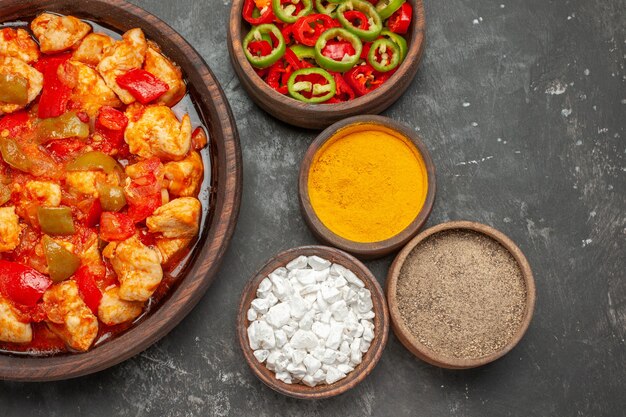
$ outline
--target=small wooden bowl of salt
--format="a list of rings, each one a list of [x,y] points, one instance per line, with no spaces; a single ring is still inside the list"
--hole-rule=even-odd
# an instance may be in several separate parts
[[[499,359],[514,348],[522,338],[530,323],[535,306],[535,284],[529,263],[514,242],[502,233],[484,224],[466,221],[451,221],[425,230],[408,243],[397,256],[388,273],[386,284],[387,298],[394,332],[403,345],[417,357],[435,366],[452,369],[464,369],[478,367]]]
[[[246,361],[255,375],[267,386],[282,394],[299,399],[323,399],[341,394],[356,386],[370,374],[378,362],[387,343],[390,319],[383,291],[372,273],[357,259],[338,249],[322,246],[302,246],[282,252],[268,260],[246,285],[243,291],[239,307],[237,325],[239,342]]]

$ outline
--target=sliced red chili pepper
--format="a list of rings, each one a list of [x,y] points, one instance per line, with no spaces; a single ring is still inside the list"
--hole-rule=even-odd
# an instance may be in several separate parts
[[[347,41],[343,40],[342,41],[330,40],[322,50],[322,55],[327,57],[336,61],[341,61],[345,55],[351,56],[355,54],[355,49],[351,43]]]
[[[410,25],[412,18],[412,8],[409,2],[407,1],[397,10],[391,15],[387,21],[387,25],[392,32],[400,34],[406,34]]]
[[[361,52],[360,58],[366,60],[370,50],[373,42],[366,42],[368,43],[363,43],[362,54]]]
[[[268,55],[272,52],[273,48],[268,42],[264,40],[254,41],[248,44],[248,50],[254,55],[259,57]]]
[[[90,143],[94,148],[107,154],[112,154],[115,150],[119,151],[124,141],[124,131],[128,123],[128,118],[121,111],[109,106],[102,106],[96,118],[95,125],[95,131],[100,134],[101,138],[100,142]]]
[[[102,294],[96,283],[96,277],[88,266],[82,265],[75,273],[73,277],[78,286],[80,296],[88,307],[91,309],[94,314],[97,314],[98,308],[101,302]]]
[[[71,57],[72,53],[65,53],[56,55],[41,57],[33,66],[43,74],[43,88],[39,99],[38,112],[38,118],[45,118],[58,117],[64,113],[71,94],[72,89],[61,81],[58,76],[58,69],[60,65],[64,63]]]
[[[296,70],[303,68],[302,63],[298,58],[296,54],[289,48],[287,48],[285,54],[284,58],[290,66],[294,68]]]
[[[290,44],[293,40],[294,30],[294,25],[296,24],[286,24],[281,30],[284,39],[286,44]]]
[[[344,79],[352,88],[357,96],[361,96],[376,89],[390,77],[387,73],[381,74],[375,71],[369,64],[355,66],[344,74]]]
[[[7,136],[14,137],[19,136],[24,130],[28,129],[28,123],[30,116],[26,111],[19,111],[14,113],[8,114],[0,119],[0,132],[8,129],[9,135]]]
[[[332,103],[345,102],[351,100],[353,100],[356,96],[355,92],[345,80],[341,73],[331,72],[334,78],[336,85],[336,91],[335,95],[329,100],[325,103]]]
[[[41,298],[43,294],[52,283],[50,279],[34,269],[18,263],[4,260],[0,260],[0,292],[7,298],[16,303],[28,306],[34,306]]]
[[[123,213],[107,212],[103,212],[100,219],[100,238],[105,241],[109,242],[114,241],[119,241],[126,240],[135,234],[135,225],[133,220],[127,215]]]
[[[317,40],[323,32],[330,28],[337,27],[340,25],[329,16],[324,14],[311,14],[313,15],[304,16],[294,23],[293,34],[294,38],[298,43],[309,46],[314,46]]]
[[[56,140],[49,142],[45,145],[46,150],[56,159],[60,161],[65,161],[77,153],[86,146],[85,140],[75,139],[64,139]]]
[[[365,30],[369,30],[369,24],[368,17],[363,12],[356,10],[349,10],[351,11],[344,12],[344,16],[347,20],[351,22],[354,27]]]
[[[281,94],[287,94],[288,90],[287,88],[287,84],[283,82],[283,75],[286,71],[286,69],[283,60],[279,60],[270,67],[267,77],[266,82],[269,86]]]
[[[129,91],[132,96],[142,104],[147,104],[165,94],[169,89],[168,85],[157,77],[149,72],[142,69],[133,69],[117,77],[116,81],[119,86]]]
[[[275,17],[271,6],[267,7],[264,13],[263,13],[258,17],[253,17],[253,14],[256,8],[258,10],[254,1],[255,0],[245,0],[242,13],[244,19],[249,23],[254,26],[267,23],[270,23],[274,21]]]

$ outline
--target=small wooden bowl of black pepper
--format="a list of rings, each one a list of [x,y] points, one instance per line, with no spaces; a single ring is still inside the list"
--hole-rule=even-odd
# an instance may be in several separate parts
[[[451,369],[464,369],[478,367],[499,359],[514,348],[522,338],[530,323],[535,306],[535,285],[530,265],[521,251],[510,238],[487,225],[466,221],[454,221],[441,224],[424,231],[409,242],[397,256],[388,273],[386,290],[393,331],[404,346],[417,357],[435,366]]]

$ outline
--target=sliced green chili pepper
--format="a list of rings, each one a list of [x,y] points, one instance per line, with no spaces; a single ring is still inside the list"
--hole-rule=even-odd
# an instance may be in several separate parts
[[[57,117],[47,118],[40,121],[37,126],[37,135],[40,142],[45,142],[49,140],[70,138],[75,137],[83,139],[87,138],[89,135],[89,125],[81,120],[75,111],[69,111]]]
[[[273,24],[262,24],[252,28],[243,41],[243,46],[244,52],[249,62],[256,68],[267,68],[276,62],[284,55],[286,48],[285,40],[280,30]],[[278,45],[272,49],[270,54],[263,56],[258,56],[254,55],[249,51],[248,46],[251,42],[262,39],[263,35],[269,35],[270,33],[274,35],[278,41]]]
[[[47,234],[54,235],[68,235],[76,233],[72,217],[71,209],[67,207],[38,207],[38,218],[42,231]]]
[[[300,12],[294,15],[294,13],[296,10],[296,5],[291,3],[283,8],[280,0],[272,0],[272,8],[275,15],[278,19],[286,23],[293,23],[299,18],[303,16],[307,15],[312,11],[313,5],[312,0],[300,0],[303,6]]]
[[[340,2],[334,2],[330,0],[314,0],[316,10],[320,13],[328,15],[334,18],[336,17],[336,10]],[[328,3],[325,6],[324,2]],[[342,0],[340,1],[346,1]]]
[[[4,161],[9,165],[14,168],[24,172],[30,172],[32,165],[31,161],[22,151],[19,146],[14,140],[7,138],[0,138],[0,152]]]
[[[296,99],[308,103],[321,103],[327,101],[335,95],[336,91],[336,85],[333,76],[323,69],[312,67],[298,70],[292,73],[288,81],[288,90],[291,96]],[[324,84],[314,83],[310,81],[302,81],[298,82],[297,79],[300,76],[314,75],[315,74],[322,76],[328,83]],[[306,91],[311,93],[311,97],[309,98],[303,95],[300,91]]]
[[[0,102],[1,102],[19,105],[26,105],[28,102],[28,87],[29,83],[27,78],[21,76],[16,74],[0,74]]]
[[[387,72],[393,70],[399,65],[401,56],[400,49],[396,44],[389,40],[382,38],[384,39],[379,39],[373,42],[367,57],[368,62],[377,72]],[[377,58],[377,51],[381,58],[380,63]],[[392,52],[390,57],[388,52]]]
[[[388,39],[393,42],[399,47],[400,51],[400,63],[404,60],[408,51],[408,46],[405,38],[404,37],[393,32],[388,29],[383,29],[380,34],[382,36]]]
[[[117,168],[119,168],[118,162],[110,156],[104,153],[97,151],[91,151],[81,155],[71,162],[67,164],[66,169],[68,171],[86,171],[99,169],[108,174],[112,172]]]
[[[99,194],[99,198],[103,211],[116,212],[120,210],[127,204],[123,188],[117,186],[101,185],[98,189]]]
[[[339,28],[333,28],[324,32],[318,39],[315,46],[315,58],[318,65],[328,70],[338,72],[343,72],[352,68],[359,60],[362,50],[362,44],[359,38],[345,29]],[[355,54],[352,56],[338,61],[323,55],[323,51],[328,41],[335,38],[341,38],[351,44],[355,50]]]
[[[368,41],[373,41],[378,37],[382,29],[382,22],[381,18],[374,7],[368,1],[354,0],[349,0],[339,5],[337,9],[337,18],[343,27],[363,40]],[[355,10],[364,13],[368,19],[368,29],[361,29],[356,27],[345,17],[344,13],[351,10]]]
[[[304,45],[297,44],[297,45],[290,46],[290,48],[295,54],[299,60],[310,59],[315,59],[315,51],[313,47],[309,47]]]
[[[376,9],[382,20],[389,18],[392,14],[400,8],[405,1],[406,0],[379,0],[376,5]]]
[[[80,265],[80,258],[66,249],[57,242],[48,236],[44,236],[42,239],[44,253],[48,266],[48,274],[53,281],[58,282],[65,280],[74,274]]]

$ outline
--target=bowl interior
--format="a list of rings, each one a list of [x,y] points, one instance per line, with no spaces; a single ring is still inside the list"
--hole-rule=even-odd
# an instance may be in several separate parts
[[[466,369],[481,366],[501,358],[517,345],[527,330],[533,315],[536,296],[534,280],[531,268],[525,256],[512,240],[499,231],[481,223],[466,221],[453,221],[441,224],[428,229],[421,233],[408,243],[396,257],[389,271],[386,286],[386,293],[394,332],[403,345],[417,357],[435,366],[451,369]],[[400,313],[397,302],[396,295],[398,279],[402,266],[412,250],[418,246],[429,237],[441,232],[450,230],[463,230],[476,232],[484,235],[496,241],[512,255],[520,268],[526,288],[526,301],[521,323],[515,334],[504,347],[500,350],[479,358],[465,359],[453,358],[439,354],[423,344],[412,334]]]
[[[331,397],[342,393],[352,388],[362,381],[373,369],[380,358],[387,342],[389,326],[389,316],[385,298],[381,288],[376,279],[372,274],[363,264],[353,257],[337,249],[323,246],[303,246],[284,251],[269,260],[253,277],[246,285],[243,291],[238,313],[237,323],[239,342],[247,363],[258,378],[269,387],[281,393],[292,397],[304,399],[318,399]],[[371,293],[374,310],[376,315],[374,319],[375,335],[369,349],[362,359],[361,363],[345,378],[331,385],[326,384],[309,387],[303,384],[287,384],[275,378],[275,374],[255,358],[248,342],[247,329],[250,323],[247,319],[247,311],[250,307],[251,302],[256,298],[256,291],[261,281],[271,272],[301,255],[309,256],[316,255],[343,266],[353,271],[364,283]]]
[[[299,198],[301,210],[307,223],[315,235],[321,240],[362,258],[369,259],[380,257],[388,254],[398,249],[411,239],[420,229],[427,220],[433,208],[436,192],[436,177],[434,163],[426,146],[416,133],[408,127],[389,118],[381,116],[368,115],[351,117],[334,124],[322,132],[309,147],[302,161],[299,176]],[[323,147],[326,142],[335,136],[338,132],[356,124],[363,124],[378,125],[384,128],[393,130],[411,141],[421,156],[426,169],[428,189],[425,201],[417,216],[406,228],[396,235],[383,241],[368,243],[355,242],[344,238],[336,234],[324,225],[315,212],[310,201],[308,188],[309,172],[316,153]]]
[[[0,22],[28,21],[43,11],[74,15],[118,32],[123,32],[134,27],[141,27],[148,38],[158,43],[165,54],[181,67],[193,102],[199,118],[208,131],[209,145],[203,152],[206,174],[199,197],[203,203],[203,214],[201,231],[194,248],[180,267],[171,272],[177,276],[177,287],[171,290],[162,301],[130,329],[86,353],[76,354],[64,354],[46,357],[0,355],[0,379],[25,380],[49,380],[70,378],[101,370],[116,364],[145,349],[170,331],[195,305],[211,283],[231,237],[239,210],[241,182],[241,157],[236,129],[229,106],[215,78],[202,58],[181,36],[159,19],[140,8],[122,0],[91,0],[87,2],[75,2],[71,0],[37,0],[26,3],[19,0],[9,0],[4,3],[0,13]]]

